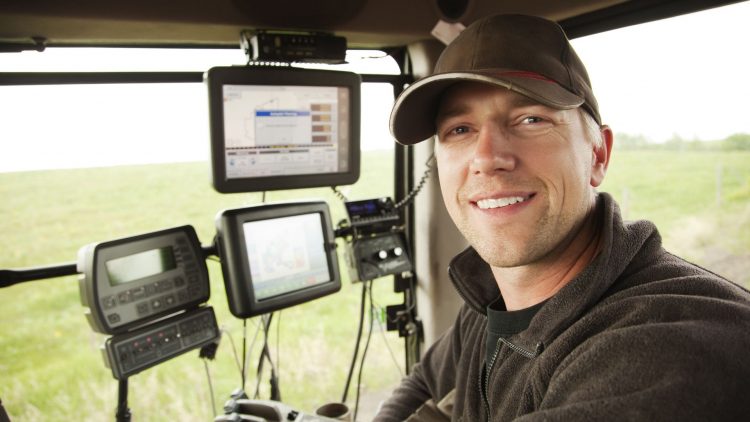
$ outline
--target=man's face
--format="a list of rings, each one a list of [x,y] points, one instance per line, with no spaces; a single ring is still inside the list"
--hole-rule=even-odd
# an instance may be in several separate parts
[[[607,163],[586,138],[583,120],[578,110],[558,110],[547,107],[507,89],[484,84],[466,82],[455,85],[443,95],[437,117],[437,139],[435,149],[442,192],[447,209],[458,228],[485,261],[495,267],[513,267],[554,262],[575,237],[594,204],[594,187],[601,184]]]

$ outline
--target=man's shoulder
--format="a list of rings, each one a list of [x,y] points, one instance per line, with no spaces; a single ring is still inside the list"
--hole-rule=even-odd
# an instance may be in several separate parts
[[[586,331],[604,344],[632,339],[636,343],[650,342],[654,345],[662,342],[687,351],[692,347],[716,345],[737,340],[750,348],[750,291],[712,272],[669,253],[665,252],[648,264],[624,273],[611,287],[607,294],[576,323],[578,330]]]
[[[726,369],[726,365],[750,349],[750,291],[720,276],[669,253],[664,253],[650,264],[623,274],[600,301],[581,316],[557,339],[562,349],[557,351],[569,363],[575,362],[592,364],[592,356],[601,356],[603,365],[619,363],[639,372],[639,376],[667,365],[684,370],[700,360],[704,366],[720,373]],[[734,369],[750,376],[750,360]],[[723,368],[720,372],[715,366]]]
[[[572,335],[576,332],[585,337],[601,340],[632,336],[637,341],[643,341],[647,338],[655,339],[680,338],[691,344],[716,342],[718,338],[741,336],[750,345],[750,291],[706,269],[691,263],[662,249],[661,253],[654,254],[648,259],[635,260],[614,282],[599,301],[581,316],[572,326]]]
[[[604,301],[620,300],[631,296],[646,297],[669,295],[676,301],[690,297],[743,303],[750,307],[750,292],[745,288],[710,270],[688,261],[661,248],[658,252],[635,258],[613,283],[607,294],[608,298]]]

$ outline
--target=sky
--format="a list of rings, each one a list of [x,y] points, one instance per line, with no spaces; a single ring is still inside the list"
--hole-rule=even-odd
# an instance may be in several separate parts
[[[573,44],[587,67],[604,122],[610,125],[615,132],[641,134],[654,141],[665,141],[676,134],[684,139],[718,140],[739,132],[750,133],[747,102],[750,97],[750,57],[747,53],[747,43],[750,38],[750,1],[738,4],[657,22],[639,25],[575,40]]]
[[[573,44],[587,67],[603,119],[615,132],[642,135],[655,142],[662,142],[676,136],[686,139],[716,140],[737,133],[750,133],[750,121],[747,117],[747,100],[750,96],[750,59],[745,44],[750,38],[750,1],[691,15],[621,29],[574,40]],[[80,86],[38,86],[0,87],[0,172],[173,161],[204,161],[208,159],[208,134],[205,89],[201,84],[164,84],[160,85]],[[33,52],[0,54],[0,70],[5,71],[82,71],[161,70],[204,71],[215,65],[241,64],[245,58],[240,50],[204,51],[179,50],[168,53],[156,50],[49,49],[43,53]],[[363,86],[362,150],[390,148],[393,142],[388,132],[388,118],[392,101],[390,86]],[[353,70],[369,73],[398,71],[392,60],[365,60]]]

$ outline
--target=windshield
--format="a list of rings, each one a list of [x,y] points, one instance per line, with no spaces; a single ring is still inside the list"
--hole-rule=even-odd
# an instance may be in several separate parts
[[[132,83],[0,86],[0,198],[0,250],[0,268],[20,268],[75,261],[78,249],[87,244],[187,224],[194,225],[202,244],[211,244],[216,233],[215,216],[220,210],[274,201],[322,199],[330,205],[334,226],[346,217],[341,197],[353,200],[394,196],[394,143],[387,128],[394,87],[389,83],[367,83],[362,86],[362,159],[360,181],[351,186],[280,191],[222,195],[210,188],[207,95],[203,83]],[[627,220],[654,220],[669,250],[750,288],[750,124],[744,103],[750,95],[749,60],[743,45],[750,37],[750,3],[744,3],[576,39],[572,42],[588,68],[604,122],[615,131],[615,148],[602,191],[610,192],[618,201]],[[54,415],[61,420],[111,420],[116,384],[100,359],[104,336],[92,333],[82,312],[76,276],[20,284],[0,291],[0,374],[0,397],[15,420],[37,420]],[[194,356],[172,360],[139,375],[132,384],[130,402],[141,420],[212,420],[220,411],[209,404],[212,396],[219,405],[239,386],[241,366],[249,366],[246,391],[269,397],[268,366],[257,385],[255,371],[264,341],[259,319],[239,320],[229,314],[219,262],[208,261],[212,305],[225,336],[208,370]],[[343,280],[342,292],[281,312],[267,333],[286,401],[307,410],[341,397],[355,340],[362,285],[348,281],[345,245],[338,244]],[[245,57],[239,50],[189,50],[60,48],[47,51],[0,55],[3,72],[204,72],[212,66],[243,65]],[[385,306],[404,302],[389,280],[374,282],[371,313],[374,333],[362,375],[363,407],[360,413],[365,420],[400,381],[405,371],[403,339],[385,327],[393,322]],[[396,63],[382,52],[351,52],[352,71],[398,75]]]

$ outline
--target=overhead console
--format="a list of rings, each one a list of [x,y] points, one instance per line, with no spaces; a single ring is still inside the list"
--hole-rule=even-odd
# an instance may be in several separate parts
[[[214,67],[205,74],[209,100],[212,177],[214,189],[223,193],[246,192],[353,184],[358,179],[360,160],[360,76],[354,73],[325,70],[313,70],[279,66],[255,66]]]

